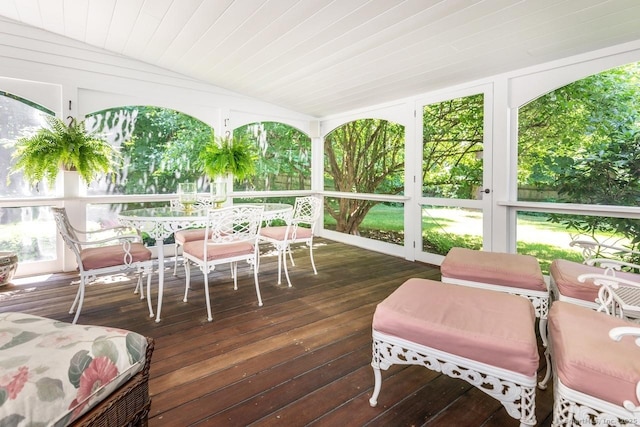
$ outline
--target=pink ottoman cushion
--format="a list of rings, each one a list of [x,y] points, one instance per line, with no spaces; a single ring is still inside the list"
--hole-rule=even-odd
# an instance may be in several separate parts
[[[539,359],[534,328],[535,316],[531,303],[523,297],[468,287],[446,285],[432,280],[413,278],[408,280],[377,306],[373,320],[373,328],[377,331],[416,343],[497,367],[523,374],[530,377],[536,375]]]
[[[527,255],[480,251],[455,247],[449,251],[441,265],[441,272],[443,277],[477,282],[546,292],[547,290],[537,258]]]
[[[576,279],[581,275],[591,273],[604,274],[605,270],[601,267],[591,266],[576,262],[560,259],[556,259],[551,263],[550,270],[550,276],[558,289],[559,293],[564,296],[587,301],[594,302],[598,295],[599,287],[593,283],[593,280],[586,280],[583,284]],[[634,281],[640,282],[640,275],[632,273],[616,271],[614,276]]]
[[[632,337],[625,337],[619,342],[614,341],[607,335],[612,328],[620,326],[637,326],[636,324],[573,304],[560,301],[552,303],[549,318],[549,332],[554,363],[559,377],[563,384],[572,389],[621,406],[624,400],[630,400],[638,405],[635,390],[640,378],[640,348],[636,346]]]

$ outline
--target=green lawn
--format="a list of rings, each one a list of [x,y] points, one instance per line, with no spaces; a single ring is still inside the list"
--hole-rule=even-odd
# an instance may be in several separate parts
[[[480,212],[462,209],[438,208],[425,208],[423,211],[422,228],[424,251],[445,255],[452,246],[461,246],[477,249],[482,248],[482,216]],[[520,213],[518,217],[517,230],[518,235],[517,246],[518,253],[532,255],[539,259],[543,272],[548,273],[549,266],[553,259],[561,258],[582,262],[582,256],[580,251],[569,246],[573,236],[580,234],[575,230],[568,230],[561,224],[549,222],[546,215]],[[361,225],[360,230],[362,235],[380,240],[397,243],[402,240],[401,236],[404,228],[404,207],[377,204],[369,213]],[[330,228],[335,227],[335,221],[325,215],[325,227]],[[601,240],[612,239],[612,236],[600,235]]]

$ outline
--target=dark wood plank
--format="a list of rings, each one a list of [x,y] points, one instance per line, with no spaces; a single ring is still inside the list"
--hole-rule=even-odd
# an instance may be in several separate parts
[[[239,270],[239,289],[234,292],[228,268],[221,268],[209,275],[214,322],[207,322],[202,277],[199,272],[194,272],[188,303],[182,302],[185,284],[183,268],[173,277],[171,261],[165,264],[165,291],[161,323],[149,317],[146,302],[133,293],[135,281],[122,277],[110,283],[95,284],[88,288],[80,322],[124,328],[155,338],[156,344],[151,370],[150,391],[152,395],[150,426],[224,425],[289,426],[380,425],[484,425],[489,426],[518,425],[495,400],[466,383],[417,366],[393,366],[383,373],[383,383],[378,405],[372,408],[368,401],[374,384],[371,363],[371,321],[375,306],[408,278],[419,277],[437,280],[441,277],[437,267],[401,259],[318,238],[314,249],[319,275],[313,274],[306,247],[294,249],[296,265],[290,269],[293,288],[277,284],[277,264],[274,256],[263,255],[260,270],[260,282],[264,306],[258,308],[251,268],[243,265]],[[0,290],[0,311],[21,311],[65,321],[73,320],[68,310],[78,288],[70,284],[78,278],[72,273],[60,273],[44,277],[20,279]],[[553,399],[551,388],[538,392],[536,415],[541,425],[550,425]],[[155,305],[157,277],[153,278],[152,294]],[[543,372],[545,358],[541,358],[540,376]]]

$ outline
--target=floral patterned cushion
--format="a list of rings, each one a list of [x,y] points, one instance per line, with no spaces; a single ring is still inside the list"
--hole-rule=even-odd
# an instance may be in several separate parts
[[[76,325],[22,313],[0,313],[0,426],[65,426],[97,404],[144,367],[147,342],[144,336],[127,330],[86,325]]]

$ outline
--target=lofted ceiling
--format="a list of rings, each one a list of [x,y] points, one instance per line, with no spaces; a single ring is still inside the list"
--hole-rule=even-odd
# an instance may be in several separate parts
[[[177,72],[214,85],[300,112],[320,117],[390,101],[512,70],[626,42],[640,39],[640,0],[200,0],[0,0],[0,16],[33,26]]]

